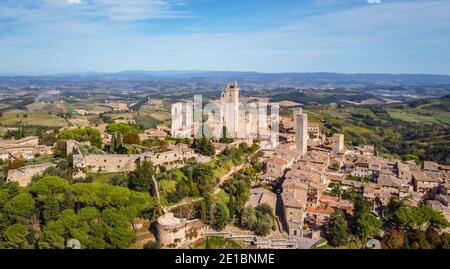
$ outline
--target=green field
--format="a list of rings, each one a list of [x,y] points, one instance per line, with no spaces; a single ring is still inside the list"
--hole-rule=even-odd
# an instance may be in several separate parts
[[[49,115],[48,113],[36,112],[29,112],[29,113],[22,111],[12,111],[10,112],[3,113],[2,117],[0,117],[0,124],[7,126],[15,126],[19,124],[35,126],[59,127],[67,126],[68,125],[67,121],[63,119],[53,115]]]
[[[422,115],[419,114],[414,111],[400,110],[396,109],[392,109],[388,111],[390,116],[395,119],[413,123],[434,124],[438,124],[439,122],[437,119],[432,116],[428,116]]]
[[[397,104],[393,105],[356,107],[345,105],[345,106],[317,105],[304,107],[310,121],[321,121],[321,131],[329,136],[338,133],[344,133],[347,147],[366,144],[371,144],[376,146],[379,154],[398,158],[410,154],[416,155],[421,160],[432,160],[447,164],[450,160],[448,152],[448,130],[450,123],[450,101],[446,98],[421,101],[426,103]]]

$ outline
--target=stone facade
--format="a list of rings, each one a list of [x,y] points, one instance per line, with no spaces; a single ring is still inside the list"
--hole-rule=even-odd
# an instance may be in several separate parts
[[[95,154],[91,154],[87,155],[77,154],[73,156],[75,177],[83,177],[85,173],[89,171],[94,172],[130,172],[135,170],[137,161],[149,160],[155,167],[164,166],[168,168],[174,168],[182,165],[189,159],[197,157],[193,150],[182,145],[180,145],[169,151],[156,154],[150,152],[141,154],[119,155]]]
[[[194,129],[193,131],[194,121],[193,109],[194,105],[192,100],[189,100],[184,103],[179,102],[172,104],[171,113],[172,120],[171,129],[171,133],[172,137],[188,138],[193,135]]]
[[[238,137],[239,129],[239,117],[240,119],[239,110],[239,87],[237,81],[233,84],[227,84],[227,87],[225,91],[221,93],[220,104],[220,112],[221,120],[224,124],[228,130],[232,137]]]
[[[332,138],[332,150],[333,154],[338,155],[338,154],[342,154],[344,151],[344,135],[342,134],[335,134]]]
[[[40,139],[36,136],[29,136],[21,139],[14,140],[14,139],[10,140],[6,140],[0,139],[0,150],[3,154],[2,159],[9,159],[11,156],[15,158],[23,157],[26,159],[33,159],[35,154],[46,154],[50,151],[47,147],[42,145],[38,145]]]
[[[296,149],[300,151],[302,155],[306,153],[307,152],[308,132],[307,133],[308,119],[307,114],[303,113],[301,108],[294,110],[294,118],[295,124],[294,126],[296,134]]]
[[[175,217],[172,212],[168,212],[159,218],[157,222],[157,236],[159,241],[163,247],[168,248],[180,248],[198,240],[203,237],[204,233],[204,226],[202,222],[198,219],[190,220],[183,219]]]

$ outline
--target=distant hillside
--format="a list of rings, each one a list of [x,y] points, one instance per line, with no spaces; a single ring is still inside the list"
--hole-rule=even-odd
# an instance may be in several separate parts
[[[317,72],[319,73],[269,73],[247,72],[223,71],[174,71],[170,70],[166,71],[153,71],[131,70],[114,73],[87,72],[81,73],[69,73],[45,76],[0,76],[0,81],[15,78],[34,80],[58,79],[65,78],[63,79],[92,78],[138,78],[143,79],[147,78],[156,79],[165,79],[169,78],[206,80],[210,78],[228,80],[239,80],[244,83],[250,83],[259,82],[272,83],[276,82],[283,85],[298,84],[316,84],[320,85],[333,84],[361,84],[398,85],[423,85],[450,84],[450,76],[446,75],[418,74],[383,74],[367,73],[353,74],[331,73]]]
[[[219,78],[253,80],[255,79],[285,81],[291,81],[307,83],[388,83],[402,85],[438,84],[450,84],[450,76],[446,75],[416,74],[369,74],[365,73],[357,74],[327,73],[269,73],[247,72],[221,71],[124,71],[116,73],[106,74],[107,76],[124,77],[166,77],[189,78],[206,78],[210,77]]]

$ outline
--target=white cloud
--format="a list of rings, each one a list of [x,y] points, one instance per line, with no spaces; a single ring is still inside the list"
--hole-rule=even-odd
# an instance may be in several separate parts
[[[166,19],[186,17],[190,14],[180,10],[184,7],[179,0],[43,0],[39,1],[33,0],[23,0],[19,1],[11,0],[5,0],[4,2],[0,1],[0,17],[13,19],[19,22],[29,23],[30,22],[34,24],[40,21],[47,21],[52,20],[56,23],[63,23],[67,21],[78,20],[93,20],[128,21],[158,19]],[[71,8],[74,6],[78,8]]]
[[[127,69],[145,69],[150,70],[173,69],[196,69],[278,71],[400,72],[445,73],[450,74],[448,63],[450,59],[450,1],[442,0],[384,2],[380,5],[361,5],[360,7],[304,18],[281,27],[243,33],[221,33],[209,31],[153,34],[136,32],[132,24],[121,21],[126,17],[131,16],[137,18],[148,15],[133,11],[123,11],[148,1],[138,1],[128,0],[130,5],[114,5],[117,9],[112,10],[108,4],[115,1],[94,1],[99,8],[102,3],[106,9],[98,13],[108,14],[109,21],[96,22],[85,20],[88,16],[79,17],[85,9],[86,1],[75,8],[69,8],[63,15],[53,10],[57,20],[33,25],[33,34],[12,38],[0,38],[0,58],[4,60],[4,68],[0,62],[0,70],[21,70],[25,64],[27,68],[52,72],[77,71],[87,70],[116,71]]]
[[[69,4],[79,4],[77,5],[81,4],[81,0],[67,0],[65,1]]]

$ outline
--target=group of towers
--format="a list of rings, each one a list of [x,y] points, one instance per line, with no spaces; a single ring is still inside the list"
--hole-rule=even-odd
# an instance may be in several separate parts
[[[309,138],[308,131],[308,115],[303,112],[302,108],[295,108],[294,111],[294,127],[296,138],[296,148],[303,156],[307,151],[307,142]],[[332,154],[338,155],[344,153],[344,134],[335,134],[332,138]]]
[[[171,114],[172,118],[171,135],[174,137],[191,137],[198,133],[198,127],[208,125],[207,130],[212,132],[212,137],[221,137],[226,134],[227,138],[250,139],[254,139],[268,136],[271,139],[275,136],[271,134],[273,130],[278,131],[273,123],[277,119],[273,117],[268,117],[268,104],[260,102],[252,103],[240,103],[239,88],[237,81],[233,83],[228,83],[226,89],[221,93],[219,101],[209,103],[205,105],[202,104],[201,97],[195,96],[194,101],[190,100],[184,103],[180,102],[172,104]],[[203,122],[203,116],[207,116],[206,122]],[[273,109],[274,104],[270,104],[271,112]],[[223,133],[223,127],[227,129]]]
[[[273,104],[271,104],[271,114],[268,118],[267,111],[267,105],[259,102],[251,104],[240,104],[239,99],[239,86],[236,80],[234,83],[228,83],[226,88],[221,94],[219,103],[214,105],[215,109],[208,110],[208,123],[213,131],[214,136],[219,136],[224,135],[222,128],[226,127],[225,135],[231,138],[239,138],[243,139],[251,137],[270,141],[270,147],[275,148],[278,144],[278,134],[278,130],[275,128],[277,113],[273,113]],[[191,137],[198,132],[198,127],[202,124],[203,108],[202,104],[198,105],[198,101],[189,100],[183,103],[181,102],[174,103],[171,110],[172,122],[171,133],[173,137]],[[303,155],[307,152],[308,138],[308,114],[304,113],[302,108],[294,108],[294,127],[296,142],[296,149]],[[343,153],[344,147],[344,136],[340,134],[335,134],[332,139],[333,144],[332,151],[335,155]],[[200,117],[193,115],[199,112],[194,110],[200,108]],[[203,106],[206,109],[209,105]]]

